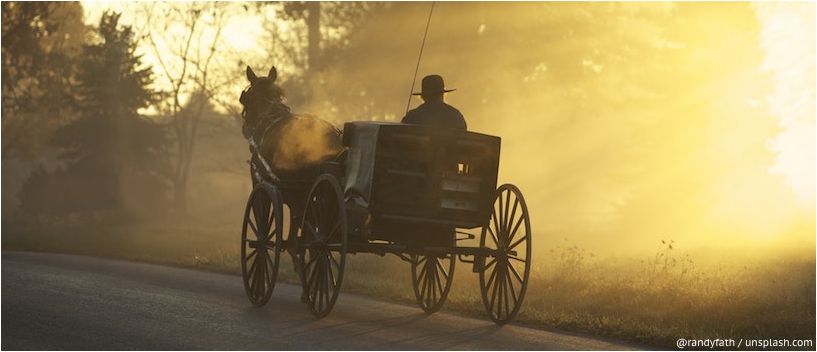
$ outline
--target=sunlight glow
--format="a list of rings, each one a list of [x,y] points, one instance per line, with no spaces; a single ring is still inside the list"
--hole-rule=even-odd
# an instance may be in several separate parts
[[[775,93],[767,99],[774,114],[780,119],[781,133],[772,141],[771,146],[777,153],[777,158],[771,170],[784,176],[804,203],[814,206],[815,198],[815,3],[755,3],[756,10],[762,25],[762,40],[768,56],[763,68],[774,74],[776,86]]]

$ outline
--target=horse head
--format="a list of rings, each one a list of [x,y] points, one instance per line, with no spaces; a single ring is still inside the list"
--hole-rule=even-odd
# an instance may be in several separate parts
[[[286,111],[288,114],[289,109],[283,104],[284,93],[282,88],[275,83],[277,78],[277,69],[273,66],[266,77],[258,77],[249,65],[246,70],[246,75],[250,85],[242,92],[239,100],[243,107],[242,117],[244,118],[246,125],[253,129],[266,117],[272,117],[268,115],[278,115],[277,111]],[[271,116],[276,118],[279,116]]]

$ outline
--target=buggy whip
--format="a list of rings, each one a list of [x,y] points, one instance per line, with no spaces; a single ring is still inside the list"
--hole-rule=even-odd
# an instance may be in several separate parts
[[[407,114],[409,110],[411,101],[412,93],[415,86],[416,78],[421,60],[422,55],[428,32],[431,19],[436,2],[432,2],[431,8],[428,17],[423,38],[419,52],[418,58],[413,77],[405,114]]]

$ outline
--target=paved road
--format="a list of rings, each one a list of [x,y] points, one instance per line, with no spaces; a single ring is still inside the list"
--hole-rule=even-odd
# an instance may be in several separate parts
[[[379,301],[343,292],[333,312],[326,318],[316,321],[299,301],[300,289],[294,285],[278,284],[268,306],[254,309],[245,299],[240,277],[163,266],[67,255],[13,252],[2,252],[2,349],[163,350],[257,350],[352,349],[356,350],[503,349],[627,349],[632,347],[594,339],[509,325],[500,328],[488,321],[441,313],[428,316],[415,307]]]

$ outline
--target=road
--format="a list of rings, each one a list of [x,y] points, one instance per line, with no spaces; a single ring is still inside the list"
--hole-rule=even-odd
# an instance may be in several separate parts
[[[164,266],[68,255],[2,251],[2,350],[61,350],[66,349],[99,350],[425,350],[433,349],[478,350],[565,350],[630,349],[634,347],[591,338],[509,325],[499,328],[489,321],[463,317],[442,312],[430,316],[411,306],[380,301],[354,294],[342,293],[332,313],[322,320],[315,320],[299,300],[301,288],[286,284],[277,285],[271,301],[263,308],[252,307],[247,300],[239,277]]]

